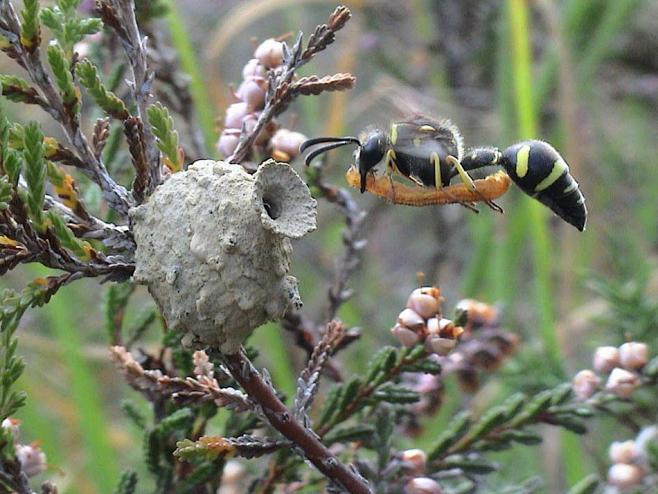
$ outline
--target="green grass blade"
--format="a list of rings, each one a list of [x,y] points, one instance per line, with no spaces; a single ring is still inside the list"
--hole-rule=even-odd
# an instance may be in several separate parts
[[[526,211],[533,252],[535,299],[541,337],[546,352],[556,369],[561,369],[561,355],[558,341],[553,322],[553,311],[552,288],[550,278],[552,263],[551,249],[543,206],[524,197],[524,204],[517,208],[516,215]],[[511,43],[513,82],[515,94],[519,138],[533,138],[537,136],[538,126],[532,91],[533,84],[530,39],[529,14],[527,4],[524,0],[508,0],[508,20],[511,30]],[[524,250],[515,251],[517,256]]]
[[[95,379],[95,372],[84,357],[83,341],[80,336],[81,328],[77,326],[72,310],[78,303],[72,293],[73,287],[69,286],[61,289],[45,308],[55,342],[60,349],[62,358],[70,377],[70,397],[78,412],[79,433],[85,452],[85,469],[87,476],[94,482],[97,493],[111,493],[119,477],[119,470],[116,460],[117,456],[110,444],[108,432],[108,424],[101,395],[105,385]]]
[[[184,24],[175,4],[172,0],[163,0],[169,10],[166,18],[170,31],[173,44],[178,54],[183,71],[190,76],[190,89],[195,108],[195,112],[198,118],[205,141],[206,149],[210,156],[215,156],[214,144],[217,139],[215,131],[215,115],[212,102],[206,88],[200,62],[196,55],[195,50],[187,33],[188,29]]]

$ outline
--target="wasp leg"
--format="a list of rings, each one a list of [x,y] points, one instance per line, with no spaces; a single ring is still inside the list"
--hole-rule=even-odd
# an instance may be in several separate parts
[[[390,191],[388,199],[390,202],[395,203],[395,189],[394,182],[392,176],[396,171],[397,167],[395,165],[395,153],[393,149],[389,149],[386,154],[385,161],[385,170],[384,175],[388,178],[390,185]]]
[[[497,204],[494,201],[486,199],[480,195],[472,179],[464,169],[459,161],[453,156],[449,155],[445,158],[455,169],[458,173],[462,181],[468,189],[476,193],[482,197],[482,201],[490,208],[496,212],[503,213],[503,209]]]

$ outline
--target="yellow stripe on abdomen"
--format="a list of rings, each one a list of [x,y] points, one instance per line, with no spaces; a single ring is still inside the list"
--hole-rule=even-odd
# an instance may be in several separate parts
[[[530,145],[524,145],[518,150],[516,157],[516,173],[519,178],[524,178],[528,171],[528,166],[530,149]]]
[[[560,178],[563,174],[567,173],[569,169],[567,164],[563,159],[559,159],[554,162],[553,167],[551,171],[548,176],[538,183],[534,190],[536,192],[540,192],[548,188]]]

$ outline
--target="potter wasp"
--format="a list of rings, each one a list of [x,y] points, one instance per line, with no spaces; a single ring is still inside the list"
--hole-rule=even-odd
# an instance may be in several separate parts
[[[308,166],[314,158],[334,148],[353,144],[357,146],[355,153],[355,165],[348,170],[346,178],[351,185],[385,198],[394,203],[418,206],[433,204],[459,203],[473,210],[476,202],[482,201],[494,210],[503,211],[493,200],[507,192],[511,180],[524,192],[549,208],[561,218],[581,231],[585,229],[587,213],[584,198],[564,159],[550,144],[537,140],[522,141],[501,151],[494,147],[477,147],[464,151],[463,139],[457,127],[447,120],[438,120],[419,115],[392,124],[388,133],[378,128],[365,132],[361,137],[319,137],[305,141],[300,148],[302,152],[312,146],[323,144],[306,156],[305,162]],[[474,181],[468,172],[488,167],[501,167],[505,170]],[[393,180],[393,176],[403,177],[417,185],[411,188]],[[384,164],[384,175],[378,176],[373,173],[379,164]],[[458,176],[460,183],[450,184]]]

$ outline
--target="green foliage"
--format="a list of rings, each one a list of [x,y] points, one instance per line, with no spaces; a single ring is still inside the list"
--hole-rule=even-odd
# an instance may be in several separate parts
[[[88,242],[78,239],[67,225],[63,218],[53,210],[49,210],[47,214],[48,219],[55,234],[63,247],[82,260],[90,260],[92,250]]]
[[[70,63],[64,51],[60,45],[56,43],[51,43],[48,47],[47,51],[48,59],[50,65],[65,106],[71,111],[73,115],[78,115],[80,108],[80,100],[77,88],[74,86]]]
[[[43,208],[45,189],[46,165],[44,158],[44,152],[43,135],[37,123],[33,122],[25,127],[23,146],[23,156],[25,164],[25,179],[27,184],[28,194],[27,206],[32,220],[38,229],[44,229]]]
[[[17,76],[0,74],[0,85],[2,89],[2,94],[10,100],[14,102],[31,104],[36,102],[37,91],[29,85],[25,80]]]
[[[658,300],[651,294],[650,279],[651,267],[639,265],[633,274],[625,279],[608,279],[598,276],[593,276],[590,281],[590,286],[606,301],[608,310],[605,318],[600,318],[598,322],[613,332],[617,338],[615,342],[619,344],[631,339],[649,343],[658,341],[655,330],[658,325]]]
[[[179,154],[179,140],[178,133],[174,128],[174,124],[173,119],[169,113],[168,109],[158,102],[149,106],[147,110],[148,120],[157,139],[157,145],[161,152],[165,155],[167,164],[172,171],[179,171],[183,165],[181,157]]]
[[[10,148],[9,144],[10,134],[10,124],[6,117],[3,105],[0,104],[0,174],[6,175],[10,184],[15,188],[18,182],[22,165],[22,161],[19,155],[15,150]]]
[[[114,494],[134,494],[135,492],[138,480],[138,477],[136,472],[132,470],[127,470],[122,472],[120,480],[115,490],[114,489]]]
[[[2,176],[0,179],[0,212],[8,207],[8,204],[12,197],[13,193],[13,186],[10,182],[8,176]]]
[[[123,320],[126,308],[130,299],[135,289],[135,285],[129,282],[125,283],[111,285],[107,290],[104,302],[105,326],[108,337],[111,344],[119,344],[121,338],[121,334],[123,326]]]
[[[439,458],[447,451],[450,446],[460,440],[466,433],[472,422],[471,413],[468,411],[462,411],[454,417],[436,441],[428,451],[428,461],[431,462]]]
[[[366,424],[358,424],[356,425],[337,427],[323,437],[323,441],[327,446],[335,443],[344,443],[358,441],[363,441],[369,438],[375,431],[373,426]]]
[[[598,491],[601,484],[599,477],[596,475],[589,475],[581,480],[571,488],[568,492],[568,494],[593,494]]]
[[[39,0],[24,0],[21,15],[22,20],[21,27],[21,42],[24,47],[30,51],[35,50],[38,46],[40,39],[39,14]]]
[[[87,90],[98,106],[102,109],[109,115],[120,120],[124,120],[129,117],[128,111],[122,100],[104,86],[98,74],[96,67],[88,60],[84,59],[76,65],[76,74],[80,82]]]
[[[587,431],[581,421],[583,409],[588,408],[581,402],[568,402],[572,396],[570,385],[566,384],[539,393],[529,401],[520,393],[513,394],[502,404],[491,408],[481,415],[474,423],[468,411],[460,412],[447,426],[428,451],[428,462],[434,464],[438,469],[451,468],[461,468],[472,473],[483,474],[492,472],[496,466],[478,457],[472,458],[467,454],[509,449],[513,444],[534,445],[541,442],[541,436],[524,428],[529,426],[544,422],[567,429],[581,435]]]
[[[50,29],[56,39],[62,47],[68,56],[72,55],[72,50],[75,44],[83,40],[85,36],[97,33],[102,29],[102,21],[97,18],[79,18],[76,14],[77,5],[75,1],[62,0],[57,2],[56,6],[43,8],[41,12],[41,22]]]
[[[146,429],[147,423],[147,419],[132,401],[128,400],[123,400],[121,403],[121,407],[124,412],[128,417],[138,428],[143,430]]]
[[[15,332],[24,313],[29,308],[43,305],[49,300],[52,293],[52,288],[46,280],[39,278],[32,282],[20,293],[10,290],[4,290],[0,295],[0,422],[15,413],[24,403],[27,395],[23,392],[12,388],[23,372],[24,362],[16,353],[18,341],[15,336]]]

